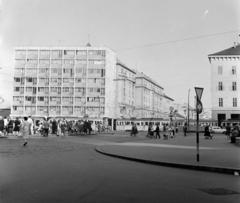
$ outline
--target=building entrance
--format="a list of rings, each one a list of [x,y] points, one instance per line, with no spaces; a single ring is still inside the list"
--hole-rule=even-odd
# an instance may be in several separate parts
[[[220,126],[223,121],[226,120],[226,114],[218,114],[218,126]]]

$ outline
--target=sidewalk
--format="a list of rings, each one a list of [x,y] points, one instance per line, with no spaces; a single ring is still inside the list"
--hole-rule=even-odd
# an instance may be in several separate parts
[[[213,140],[206,140],[200,135],[200,160],[198,163],[196,160],[196,136],[192,135],[185,137],[179,134],[176,138],[168,140],[156,139],[137,140],[134,143],[134,137],[130,142],[118,143],[109,144],[96,147],[96,151],[103,154],[119,158],[135,161],[152,164],[182,168],[215,172],[231,174],[236,175],[240,174],[240,144],[231,144],[224,135],[215,135]]]

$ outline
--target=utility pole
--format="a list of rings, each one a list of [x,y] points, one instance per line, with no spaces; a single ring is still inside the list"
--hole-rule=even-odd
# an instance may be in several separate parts
[[[187,115],[187,125],[189,129],[189,119],[190,121],[189,116],[189,105],[190,91],[190,87],[188,90],[188,102]]]

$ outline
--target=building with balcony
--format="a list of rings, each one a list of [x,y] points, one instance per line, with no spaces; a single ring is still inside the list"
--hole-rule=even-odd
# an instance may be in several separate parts
[[[240,120],[240,44],[235,44],[234,46],[219,52],[212,54],[208,56],[211,66],[211,86],[212,108],[212,119],[217,119],[219,124],[224,120],[230,119],[235,120]]]

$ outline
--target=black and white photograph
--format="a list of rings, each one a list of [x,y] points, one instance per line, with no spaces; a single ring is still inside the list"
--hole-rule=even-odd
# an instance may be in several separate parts
[[[240,201],[240,0],[0,0],[0,203],[236,203]]]

